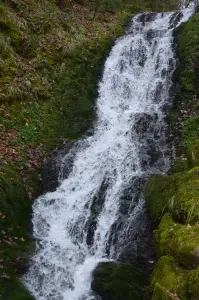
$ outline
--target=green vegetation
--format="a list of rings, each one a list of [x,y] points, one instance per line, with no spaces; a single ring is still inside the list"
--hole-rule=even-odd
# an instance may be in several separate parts
[[[178,285],[179,277],[180,277],[184,274],[183,270],[182,270],[176,266],[175,262],[173,257],[169,256],[162,256],[159,260],[155,268],[153,277],[151,282],[151,286],[155,286],[154,289],[154,293],[152,299],[156,300],[163,299],[165,295],[165,299],[172,294],[175,294]],[[162,298],[157,298],[160,294]]]
[[[189,225],[185,226],[181,224],[177,223],[173,220],[171,215],[166,214],[162,219],[158,229],[154,231],[154,234],[156,249],[159,256],[163,256],[166,255],[174,257],[176,262],[180,265],[187,269],[191,269],[199,267],[199,259],[198,255],[199,245],[199,224],[193,225],[194,226]]]
[[[122,299],[129,300],[136,299],[134,300],[143,299],[143,295],[144,291],[143,287],[147,285],[148,281],[142,273],[137,269],[131,265],[111,262],[105,263],[100,263],[94,271],[93,276],[92,289],[105,300],[118,300]]]
[[[199,293],[198,277],[199,273],[199,238],[199,144],[199,108],[198,104],[199,96],[199,47],[199,37],[198,33],[199,27],[199,13],[196,13],[188,22],[181,25],[177,31],[176,41],[179,60],[179,81],[181,90],[176,99],[175,107],[172,111],[171,130],[176,129],[172,126],[178,126],[177,121],[183,127],[180,151],[179,155],[186,153],[186,159],[177,159],[170,171],[170,176],[154,175],[149,179],[146,187],[145,196],[151,218],[155,226],[154,235],[155,246],[159,259],[157,263],[149,289],[153,294],[152,299],[157,300],[164,299],[197,300]],[[175,116],[179,116],[176,123]]]
[[[198,103],[199,91],[198,86],[199,88],[199,47],[198,49],[199,39],[198,33],[199,27],[199,13],[196,13],[188,22],[181,25],[178,32],[176,39],[177,45],[177,51],[179,59],[179,76],[181,89],[181,93],[178,98],[179,98],[179,103],[177,107],[181,104],[182,98],[187,111],[191,108],[191,112],[186,114],[183,121],[183,131],[182,146],[185,147],[189,146],[198,136],[199,130],[199,108]]]
[[[155,269],[149,290],[153,293],[152,299],[184,299],[198,300],[198,285],[196,282],[198,278],[199,256],[199,165],[197,158],[199,154],[198,141],[190,145],[188,153],[189,159],[189,165],[194,168],[184,171],[172,174],[168,176],[158,175],[153,175],[148,181],[145,192],[145,197],[151,218],[154,224],[158,228],[154,230],[154,238],[155,246],[159,259]],[[192,154],[190,157],[190,150]]]
[[[196,300],[198,299],[199,291],[199,268],[196,269],[188,272],[187,272],[184,277],[182,281],[180,283],[180,287],[179,285],[178,291],[180,299],[185,300],[189,299],[192,300]]]
[[[34,244],[29,234],[30,228],[31,201],[29,199],[19,174],[11,164],[7,164],[2,167],[0,174],[0,228],[1,226],[0,241],[0,295],[0,299],[16,300],[25,299],[27,300],[32,298],[20,282],[16,275],[21,275],[26,270],[28,263],[28,254],[33,250]]]
[[[176,159],[174,162],[172,167],[170,171],[171,174],[174,173],[182,172],[188,170],[188,163],[187,159],[181,160],[183,159]]]

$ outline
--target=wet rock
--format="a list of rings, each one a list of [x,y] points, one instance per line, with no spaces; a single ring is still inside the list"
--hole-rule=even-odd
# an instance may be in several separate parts
[[[152,41],[156,35],[156,32],[154,30],[150,29],[151,30],[147,31],[146,38],[149,43],[150,45]]]
[[[151,13],[142,13],[139,17],[139,21],[143,23],[148,22],[154,21],[157,15],[157,13],[153,13],[155,12]]]
[[[90,246],[93,244],[94,233],[95,233],[97,223],[97,219],[102,210],[103,206],[105,201],[106,191],[108,187],[108,183],[107,180],[104,180],[101,185],[98,191],[94,197],[93,196],[93,201],[91,207],[91,214],[87,222],[86,221],[86,226],[85,230],[87,231],[87,245]]]
[[[170,20],[170,25],[169,29],[175,28],[183,16],[183,13],[181,12],[175,12],[177,13],[173,14]]]
[[[63,178],[67,178],[72,169],[74,159],[75,155],[75,151],[73,151],[64,161],[64,157],[69,153],[72,148],[74,149],[74,142],[70,142],[61,146],[61,148],[53,152],[49,158],[45,161],[43,166],[41,176],[42,174],[42,191],[43,193],[52,192],[56,190],[56,189],[59,185],[59,175],[62,168],[62,170]]]
[[[158,115],[156,114],[152,115],[145,113],[137,113],[135,116],[135,123],[133,128],[140,137],[141,138],[143,138],[147,136],[152,134],[156,135],[156,130],[161,130],[155,126],[158,122]]]

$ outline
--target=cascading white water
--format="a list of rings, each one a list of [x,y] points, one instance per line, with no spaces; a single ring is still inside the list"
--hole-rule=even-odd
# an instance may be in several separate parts
[[[169,166],[169,161],[166,140],[165,106],[171,103],[170,91],[172,74],[175,67],[175,60],[173,50],[173,30],[180,22],[185,21],[191,16],[193,10],[189,9],[176,13],[150,13],[137,15],[133,20],[129,29],[125,36],[117,41],[106,62],[102,81],[99,86],[99,97],[97,101],[97,119],[94,129],[93,136],[79,142],[75,157],[72,171],[55,192],[47,193],[36,200],[33,207],[33,213],[34,236],[38,241],[37,250],[28,273],[24,276],[23,281],[37,300],[66,300],[95,299],[90,288],[92,271],[99,262],[118,258],[121,254],[122,250],[131,240],[136,218],[144,210],[144,203],[142,193],[143,181],[152,173],[158,173],[165,172]],[[127,202],[127,208],[122,207]]]
[[[194,0],[188,0],[190,1],[186,0],[181,0],[180,3],[181,9],[183,9],[187,7],[195,7],[193,6],[198,5],[198,1]]]

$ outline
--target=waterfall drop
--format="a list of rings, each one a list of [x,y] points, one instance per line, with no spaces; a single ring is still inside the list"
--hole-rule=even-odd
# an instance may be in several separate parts
[[[172,84],[172,75],[175,69],[175,56],[173,48],[173,30],[182,22],[187,20],[193,13],[192,9],[187,9],[180,12],[162,13],[146,13],[135,16],[125,36],[117,40],[105,64],[103,78],[99,85],[99,97],[97,101],[97,119],[95,123],[93,135],[78,142],[78,146],[73,159],[73,166],[66,179],[60,174],[62,182],[55,192],[47,193],[36,200],[33,207],[33,217],[34,235],[37,240],[37,249],[28,272],[22,280],[37,300],[72,300],[95,299],[90,287],[92,272],[99,262],[121,259],[134,243],[134,238],[147,224],[143,195],[144,185],[151,173],[165,173],[169,167],[169,157],[167,141],[167,125],[165,119],[165,109],[173,103],[170,91]],[[70,150],[65,159],[72,154]]]

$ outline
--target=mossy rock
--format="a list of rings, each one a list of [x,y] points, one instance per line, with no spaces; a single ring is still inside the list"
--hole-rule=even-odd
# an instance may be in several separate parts
[[[193,168],[199,166],[199,140],[197,140],[193,142],[188,148],[187,154],[188,160],[188,164],[190,168]]]
[[[188,223],[193,224],[199,221],[199,175],[197,179],[198,180],[189,180],[189,181],[182,184],[179,188],[175,196],[174,195],[173,212],[173,216],[176,221],[188,224]]]
[[[170,214],[166,214],[162,219],[158,229],[154,231],[155,243],[157,251],[160,256],[166,255],[173,256],[178,264],[183,266],[183,268],[190,269],[197,268],[199,265],[199,224],[194,226],[186,225],[182,225],[174,222]]]
[[[199,168],[197,167],[185,172],[176,173],[172,175],[168,176],[158,175],[152,175],[149,179],[146,186],[145,191],[145,198],[149,211],[150,216],[154,224],[158,224],[160,220],[164,213],[168,212],[172,213],[174,219],[179,222],[184,223],[189,223],[193,224],[199,220]]]
[[[153,295],[151,300],[170,300],[179,299],[177,298],[173,298],[176,297],[176,294],[174,294],[169,291],[165,288],[163,287],[158,283],[156,283],[154,287]]]
[[[169,207],[173,200],[174,195],[176,194],[181,183],[185,182],[188,180],[189,176],[187,172],[182,172],[184,173],[177,173],[173,175],[169,176],[157,175],[152,175],[149,179],[146,186],[145,191],[145,200],[146,200],[149,211],[150,216],[152,221],[156,224],[158,224],[163,214],[169,210]]]
[[[154,270],[152,279],[151,284],[151,288],[155,288],[154,287],[157,282],[163,287],[170,291],[172,293],[176,293],[177,288],[179,279],[180,278],[184,275],[184,271],[178,267],[173,257],[171,256],[162,256],[157,263]]]
[[[199,300],[199,268],[190,271],[186,271],[178,267],[178,266],[175,262],[173,257],[162,256],[158,262],[155,269],[150,287],[153,291],[152,300],[169,300],[173,299],[178,300]]]
[[[112,262],[108,262],[106,263],[100,263],[97,267],[93,273],[93,280],[91,286],[94,292],[100,296],[104,300],[122,300],[120,299],[130,300],[143,299],[144,292],[148,282],[145,275],[133,266],[131,265]]]
[[[186,273],[178,289],[178,293],[181,300],[198,300],[199,298],[199,268],[195,269],[197,270],[193,270]]]
[[[153,294],[152,299],[155,300],[163,300],[176,299],[174,298],[169,298],[175,295],[176,295],[179,284],[182,280],[185,273],[185,271],[184,270],[179,268],[174,259],[172,256],[162,256],[157,263],[153,273],[153,275],[149,289],[152,290]]]

